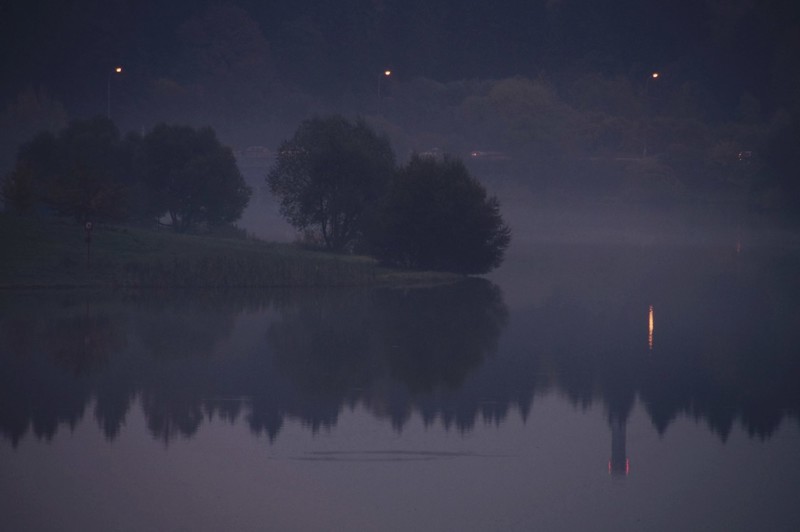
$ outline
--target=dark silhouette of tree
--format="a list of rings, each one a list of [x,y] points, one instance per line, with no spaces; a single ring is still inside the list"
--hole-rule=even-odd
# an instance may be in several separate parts
[[[380,259],[389,264],[405,267],[471,274],[485,273],[501,264],[511,236],[510,230],[501,217],[497,198],[487,196],[486,190],[467,170],[461,161],[449,158],[440,161],[434,158],[415,155],[398,173],[380,210],[381,214],[369,237],[369,249]]]
[[[269,172],[267,178],[270,189],[280,200],[282,213],[293,226],[304,231],[314,231],[327,249],[338,251],[350,249],[358,240],[372,215],[370,209],[384,193],[394,170],[394,155],[387,138],[376,133],[361,119],[353,123],[340,115],[323,118],[313,118],[302,122],[293,137],[280,146],[276,162]]]
[[[43,86],[35,88],[29,85],[22,89],[16,95],[0,113],[0,168],[6,169],[13,167],[17,149],[21,143],[33,137],[38,131],[56,131],[64,127],[67,121],[66,112],[61,102],[51,96]]]
[[[17,211],[30,211],[38,205],[44,205],[59,215],[74,217],[78,221],[117,221],[126,219],[130,214],[129,201],[131,189],[135,186],[133,181],[131,153],[124,149],[124,143],[114,123],[103,116],[84,121],[75,121],[55,135],[45,132],[38,135],[20,148],[15,169],[3,185],[3,195]]]
[[[168,214],[173,228],[180,232],[188,231],[203,223],[214,225],[233,222],[240,217],[249,200],[252,191],[246,184],[237,166],[231,149],[220,144],[212,128],[195,129],[190,127],[160,124],[143,137],[143,178],[149,200],[151,214],[158,217]]]
[[[19,213],[30,213],[35,209],[44,205],[46,198],[46,189],[49,183],[55,179],[61,164],[59,153],[59,145],[56,135],[49,132],[41,132],[33,137],[29,142],[22,144],[18,152],[14,170],[4,179],[3,188],[3,195],[9,207]]]

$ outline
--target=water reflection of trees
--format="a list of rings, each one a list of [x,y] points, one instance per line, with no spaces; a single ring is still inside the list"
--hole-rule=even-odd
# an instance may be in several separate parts
[[[61,423],[74,427],[81,418],[97,381],[105,377],[104,372],[107,363],[114,353],[126,344],[125,329],[119,314],[109,307],[100,311],[87,304],[87,299],[69,292],[58,293],[53,297],[41,291],[22,294],[9,294],[0,308],[2,319],[0,323],[0,426],[14,445],[29,429],[37,438],[52,439]],[[47,307],[57,307],[58,313],[45,319],[43,310]]]
[[[478,366],[485,357],[496,350],[498,338],[508,316],[497,287],[483,280],[472,279],[461,283],[431,288],[366,290],[313,293],[283,312],[282,319],[270,327],[269,338],[281,365],[309,395],[334,387],[338,393],[348,390],[367,388],[376,381],[390,377],[402,382],[411,393],[430,392],[441,386],[458,388],[468,374]]]
[[[314,428],[333,425],[341,405],[360,401],[378,415],[390,417],[395,425],[401,428],[420,397],[447,391],[456,393],[467,377],[479,367],[485,358],[495,352],[498,339],[508,317],[499,288],[485,280],[471,279],[457,284],[424,288],[308,292],[285,308],[279,320],[271,325],[267,336],[279,368],[308,402],[327,395],[327,403],[307,403],[310,412],[297,414]]]
[[[430,288],[301,290],[239,293],[197,292],[113,295],[70,293],[9,294],[0,304],[0,429],[15,445],[28,431],[38,438],[51,439],[61,425],[75,426],[89,408],[107,439],[117,437],[133,404],[141,404],[150,434],[165,442],[195,434],[206,420],[217,419],[246,423],[254,433],[276,439],[287,419],[299,420],[312,430],[335,426],[343,409],[360,405],[400,430],[415,412],[427,423],[468,430],[481,421],[499,423],[515,410],[526,416],[537,395],[558,391],[580,408],[600,402],[620,435],[636,400],[641,401],[656,428],[663,433],[679,415],[701,420],[724,440],[738,421],[753,436],[769,438],[787,415],[800,419],[800,396],[795,377],[799,372],[800,281],[794,278],[800,261],[791,254],[697,257],[708,264],[704,269],[658,253],[636,260],[634,269],[600,259],[586,265],[596,277],[580,287],[568,281],[580,273],[553,261],[561,271],[543,300],[515,312],[510,321],[498,287],[481,279]],[[656,310],[655,347],[648,349],[646,322],[649,305]],[[242,319],[256,329],[249,344],[242,339]]]
[[[636,261],[611,265],[595,277],[592,289],[583,288],[577,295],[555,290],[543,305],[527,310],[523,319],[536,326],[517,341],[536,354],[526,361],[530,367],[547,368],[555,383],[576,405],[602,401],[608,410],[610,423],[624,423],[637,398],[642,402],[656,428],[663,433],[678,416],[686,415],[703,422],[724,441],[738,420],[751,436],[769,437],[787,415],[800,419],[800,392],[792,377],[800,373],[800,330],[797,325],[800,314],[800,281],[796,276],[800,260],[795,252],[778,249],[763,249],[740,254],[726,248],[666,248],[636,253]],[[645,339],[649,305],[654,305],[657,318],[655,345],[651,352]],[[604,269],[595,261],[587,260],[588,267]]]
[[[57,364],[72,371],[76,376],[87,372],[100,371],[107,365],[110,356],[124,347],[126,340],[124,318],[97,313],[86,301],[84,313],[78,312],[49,322],[44,334],[48,342],[48,350]]]

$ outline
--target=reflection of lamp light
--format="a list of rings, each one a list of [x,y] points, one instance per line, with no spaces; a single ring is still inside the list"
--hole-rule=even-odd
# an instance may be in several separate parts
[[[626,420],[614,418],[610,420],[610,424],[612,440],[611,458],[608,463],[608,471],[612,476],[621,477],[627,476],[630,472],[630,462],[626,452]]]
[[[654,331],[654,310],[652,305],[649,306],[648,327],[648,341],[649,349],[651,350],[653,349]]]
[[[618,468],[610,459],[608,463],[608,468],[609,474],[615,475],[624,474],[625,476],[629,475],[630,471],[630,460],[626,458],[624,462],[624,468]]]

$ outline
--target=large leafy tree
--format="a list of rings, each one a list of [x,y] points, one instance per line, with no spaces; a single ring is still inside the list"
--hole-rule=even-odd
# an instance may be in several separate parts
[[[128,150],[115,125],[108,118],[99,117],[89,120],[72,122],[56,135],[44,131],[20,147],[14,171],[5,180],[3,194],[12,207],[19,211],[28,211],[44,206],[59,215],[74,217],[78,221],[118,221],[130,217],[132,192],[135,187],[132,165],[132,152]]]
[[[382,204],[380,217],[369,233],[369,246],[374,255],[388,264],[404,267],[470,274],[486,273],[501,264],[507,247],[510,242],[511,233],[501,216],[497,199],[489,196],[483,186],[471,175],[460,160],[448,158],[440,159],[416,155],[397,174]]]
[[[294,136],[280,146],[275,164],[268,173],[267,180],[271,191],[279,198],[282,213],[292,225],[301,230],[316,232],[327,249],[338,251],[350,249],[360,238],[373,215],[372,209],[384,193],[395,169],[394,156],[388,139],[377,134],[363,121],[350,122],[340,115],[323,118],[313,118],[302,122]]]
[[[171,226],[178,232],[188,231],[203,223],[215,225],[236,221],[241,215],[249,200],[252,191],[246,184],[237,166],[231,149],[222,145],[211,128],[195,129],[191,127],[160,124],[142,138],[142,176],[148,199],[149,214],[160,218],[168,214]]]
[[[14,168],[3,180],[2,195],[7,208],[18,213],[27,214],[44,204],[46,183],[56,176],[58,165],[58,153],[56,136],[49,132],[41,132],[29,141],[21,145],[19,150]]]

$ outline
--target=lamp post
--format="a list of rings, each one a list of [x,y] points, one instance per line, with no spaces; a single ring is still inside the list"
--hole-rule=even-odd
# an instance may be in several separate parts
[[[385,79],[388,87],[388,81],[392,74],[392,71],[388,69],[384,70],[384,71],[379,79],[378,90],[378,116],[381,116],[381,112],[383,93],[384,81]]]
[[[111,119],[111,82],[113,74],[121,74],[123,70],[121,66],[117,66],[110,71],[109,71],[107,79],[107,118]]]
[[[87,269],[90,265],[90,251],[91,247],[92,233],[93,225],[91,221],[87,221],[84,226],[85,232],[85,240],[87,247]]]
[[[660,78],[660,73],[656,71],[657,72],[652,72],[645,83],[643,92],[644,98],[644,105],[645,109],[644,111],[646,123],[642,133],[643,144],[642,159],[647,157],[648,142],[647,139],[648,128],[650,124],[650,108],[648,91],[651,81],[654,82]]]

